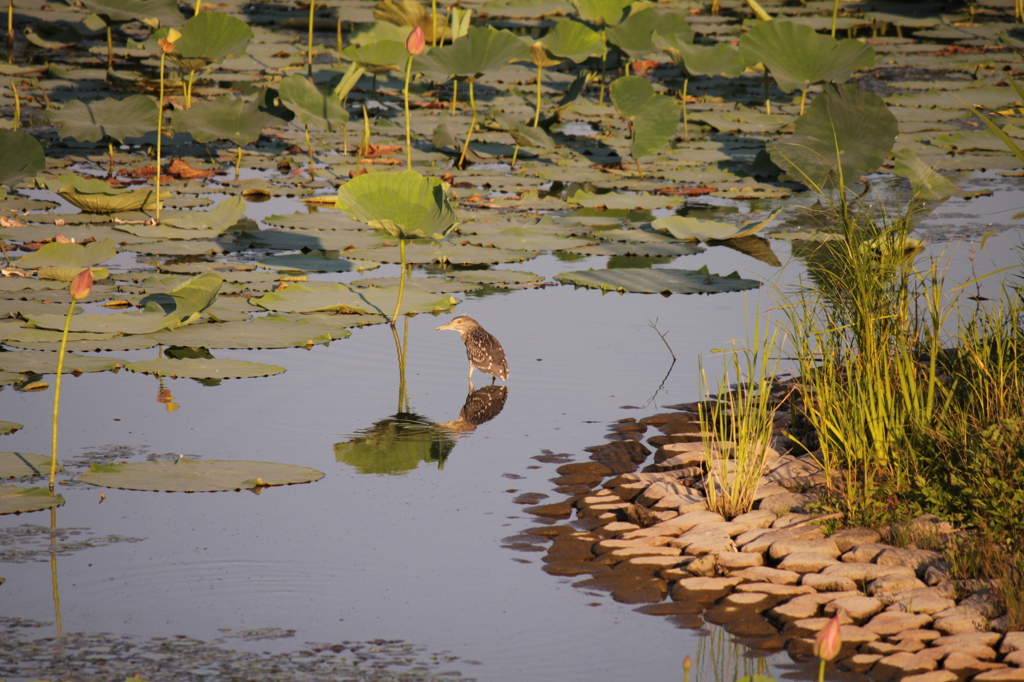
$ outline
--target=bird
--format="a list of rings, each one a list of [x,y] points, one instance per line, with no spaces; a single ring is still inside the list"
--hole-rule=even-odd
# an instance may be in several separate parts
[[[453,330],[458,332],[466,347],[467,356],[470,364],[468,377],[471,385],[474,368],[486,373],[492,375],[492,385],[497,378],[507,381],[508,373],[508,367],[504,351],[499,341],[472,318],[461,314],[444,325],[436,327],[436,331],[443,330]]]

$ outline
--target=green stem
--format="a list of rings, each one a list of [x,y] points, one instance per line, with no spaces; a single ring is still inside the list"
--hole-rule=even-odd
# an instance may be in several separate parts
[[[432,47],[437,47],[437,24],[436,20],[437,16],[437,4],[436,0],[431,0],[431,31]],[[445,24],[446,27],[447,22]]]
[[[13,21],[13,14],[14,4],[13,0],[9,0],[8,6],[7,29],[7,46],[8,50],[12,49],[14,44]]]
[[[192,103],[192,96],[194,81],[195,71],[190,71],[189,76],[185,90],[185,108],[190,110]]]
[[[450,115],[454,116],[456,112],[457,98],[457,93],[458,79],[453,77],[453,91],[451,104]]]
[[[396,308],[389,325],[394,326],[398,317],[404,293],[406,270],[406,239],[399,238],[400,243],[401,265],[400,286]]]
[[[765,97],[766,113],[771,116],[770,89],[769,73],[766,67],[764,78],[764,87]]]
[[[477,121],[477,110],[475,105],[474,88],[474,80],[469,79],[469,96],[472,113],[471,122],[462,151],[458,165],[459,169],[463,168],[465,159],[468,151],[471,137]]]
[[[684,79],[684,87],[682,93],[682,111],[684,130],[683,140],[688,141],[688,116],[686,99],[687,95],[689,78],[688,77]]]
[[[113,176],[114,158],[114,150],[112,141],[108,141],[108,157],[109,161],[108,166],[108,176]]]
[[[831,25],[831,37],[835,39],[837,18],[839,4],[839,0],[834,0],[832,16]]]
[[[309,134],[308,126],[305,126],[305,139],[306,139],[309,157],[309,169],[310,177],[311,181],[315,179],[314,164],[314,157]]]
[[[51,532],[51,579],[52,591],[55,613],[55,626],[58,639],[62,638],[63,634],[60,602],[58,584],[57,562],[58,550],[56,543],[57,539],[57,533]],[[50,507],[51,523],[51,531],[56,531],[56,507]]]
[[[510,171],[514,172],[515,168],[515,164],[517,159],[518,153],[520,146],[517,142],[511,162],[510,167]]]
[[[824,659],[821,659],[820,662],[819,671],[818,682],[824,682],[824,678],[825,668],[826,663]]]
[[[638,159],[635,159],[635,163],[638,173],[640,181],[644,179],[642,171]]]
[[[112,28],[109,24],[106,29],[106,33],[108,49],[108,68],[112,68],[113,62],[112,30]]]
[[[237,154],[235,168],[236,173],[235,176],[235,180],[237,181],[239,177],[240,171],[240,167],[242,159],[242,147],[238,145],[237,150]]]
[[[601,68],[602,74],[599,95],[599,105],[603,105],[606,79],[607,61],[607,42],[606,31],[602,28],[601,34],[602,40],[606,47],[601,59]]]
[[[805,104],[807,93],[807,89],[803,89],[801,95],[799,113],[800,116],[804,115],[805,108]]]
[[[342,21],[340,15],[337,21],[336,34],[336,47],[339,54],[338,59],[338,64],[342,63],[341,62],[340,52],[342,51],[343,41],[343,36]]]
[[[411,54],[407,60],[404,87],[403,91],[404,99],[405,126],[406,142],[407,169],[412,170],[411,157],[411,121],[409,103],[409,92],[413,59]]]
[[[541,87],[543,67],[537,65],[536,88],[536,95],[535,118],[534,117],[533,127],[538,127],[541,108],[542,86]]]
[[[196,2],[194,10],[194,15],[198,15],[200,13],[201,9],[201,4],[202,0],[196,0]]]
[[[14,109],[13,130],[17,132],[20,122],[21,109],[20,96],[16,86],[15,80],[12,77],[10,83],[14,97]]]
[[[61,386],[61,382],[67,338],[69,331],[71,317],[78,302],[72,298],[61,339],[55,383],[52,430],[52,443],[51,462],[49,480],[49,490],[52,497],[54,493],[58,446],[58,424]]]
[[[307,64],[309,75],[312,76],[313,41],[314,20],[315,4],[315,0],[310,0],[308,24],[308,39]]]
[[[165,91],[164,86],[165,64],[166,54],[161,50],[159,76],[160,76],[157,129],[156,156],[156,173],[155,178],[156,200],[156,221],[159,222],[162,205],[160,195],[161,191],[162,137],[163,112]]]

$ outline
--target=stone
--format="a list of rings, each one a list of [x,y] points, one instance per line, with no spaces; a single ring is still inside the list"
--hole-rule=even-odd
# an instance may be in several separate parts
[[[737,592],[728,595],[721,600],[720,604],[727,606],[752,610],[752,611],[761,612],[775,605],[778,600],[770,594],[761,592]]]
[[[681,565],[681,556],[667,556],[645,555],[631,557],[625,560],[625,565],[632,567],[650,569],[655,571],[659,571]]]
[[[974,682],[1024,682],[1024,669],[1005,667],[996,670],[992,670],[980,673],[974,677]]]
[[[922,578],[928,585],[933,586],[943,582],[947,582],[951,580],[950,570],[947,562],[943,561],[939,561],[926,567]]]
[[[944,645],[933,648],[941,650],[946,654],[958,653],[966,655],[981,661],[993,662],[997,656],[995,649],[991,647],[978,644],[962,644],[960,645]]]
[[[1000,663],[982,661],[966,653],[954,652],[948,655],[943,661],[943,668],[957,674],[960,679],[964,679],[971,677],[980,673],[997,669],[1005,668],[1006,666]]]
[[[624,539],[614,538],[604,539],[598,542],[593,547],[594,554],[600,554],[617,549],[632,547],[651,547],[668,545],[672,538],[662,536],[629,539]]]
[[[844,611],[856,624],[864,623],[882,610],[883,606],[881,601],[872,597],[858,596],[837,599],[826,604],[823,611],[826,616],[832,616]]]
[[[831,618],[817,617],[812,618],[800,619],[788,622],[783,628],[783,632],[790,637],[804,637],[810,635],[815,635],[822,630],[831,620]],[[850,624],[849,619],[844,615],[840,615],[840,624]]]
[[[678,557],[681,553],[680,548],[668,547],[637,546],[639,547],[628,547],[616,549],[598,556],[596,560],[606,563],[617,563],[632,557],[645,556],[667,556]]]
[[[841,553],[835,543],[828,538],[813,540],[781,540],[772,544],[769,549],[769,556],[774,559],[780,559],[788,555],[798,552],[818,552],[829,556],[834,559],[837,559]]]
[[[718,570],[717,557],[713,554],[707,554],[697,557],[687,565],[687,571],[694,576],[713,577],[719,575]]]
[[[699,523],[716,520],[726,522],[720,514],[708,511],[695,511],[679,515],[651,526],[622,534],[624,539],[648,536],[665,535],[675,537],[689,530]]]
[[[748,552],[764,553],[768,551],[772,544],[781,540],[796,539],[819,539],[825,537],[820,527],[813,525],[807,525],[798,527],[766,530],[762,529],[757,529],[745,532],[736,537],[735,541],[741,551]]]
[[[695,490],[677,482],[657,481],[648,486],[636,499],[637,503],[649,507],[653,505],[663,498],[670,496],[678,496],[695,494]]]
[[[947,670],[935,670],[903,677],[900,682],[958,682],[959,677]]]
[[[764,528],[768,528],[778,517],[775,513],[765,510],[754,510],[733,518],[732,523],[746,526],[745,531],[755,529]]]
[[[993,618],[999,616],[1003,611],[1000,598],[995,590],[986,588],[974,592],[965,599],[959,602],[956,608],[961,612],[970,615],[977,615],[987,618]]]
[[[614,534],[620,534],[639,529],[637,525],[632,523],[616,521],[605,525],[602,529],[606,532]]]
[[[690,600],[700,602],[713,602],[731,593],[733,588],[742,581],[738,578],[731,577],[697,577],[680,579],[673,587],[671,593],[672,599],[677,601]]]
[[[819,463],[813,460],[808,460],[786,457],[779,457],[778,465],[772,468],[763,478],[769,481],[782,483],[788,479],[798,479],[812,477],[822,473],[823,469]]]
[[[695,533],[704,530],[715,530],[724,533],[730,537],[736,536],[747,530],[742,524],[736,524],[733,522],[703,522],[695,526],[688,531]]]
[[[798,524],[809,525],[814,525],[803,523],[812,520],[816,517],[812,514],[798,513],[788,513],[780,516],[773,522],[772,527],[778,529],[793,527]]]
[[[1001,654],[1006,654],[1018,651],[1024,651],[1024,632],[1010,632],[1004,636],[999,650]]]
[[[857,593],[814,593],[799,596],[785,603],[775,607],[768,613],[777,621],[783,623],[799,619],[816,617],[822,605],[840,597],[849,596],[855,596]]]
[[[653,458],[655,463],[662,464],[671,459],[674,466],[682,467],[701,466],[706,459],[703,442],[679,442],[665,444],[657,449]]]
[[[729,552],[735,552],[736,546],[730,537],[720,537],[709,535],[709,536],[700,538],[695,541],[690,543],[686,548],[686,552],[691,555],[698,556],[706,554]]]
[[[769,582],[782,585],[794,585],[800,582],[800,574],[790,571],[785,571],[768,567],[759,566],[732,572],[730,577],[737,577],[746,582]]]
[[[670,542],[671,545],[685,550],[690,545],[699,541],[705,541],[709,539],[720,540],[730,545],[734,544],[731,538],[727,533],[716,526],[713,525],[709,527],[696,527],[680,535]]]
[[[857,673],[867,673],[883,656],[875,654],[864,654],[858,653],[843,659],[838,662],[839,666],[846,670]]]
[[[764,565],[764,558],[758,554],[746,553],[738,552],[722,552],[717,555],[717,564],[720,569],[726,571],[731,571]]]
[[[790,599],[799,595],[816,593],[813,589],[804,586],[796,585],[783,585],[767,582],[749,582],[740,584],[735,587],[736,593],[758,593],[771,595],[783,599]]]
[[[841,624],[840,629],[840,637],[844,645],[848,644],[853,647],[859,648],[869,643],[880,641],[880,636],[854,624]]]
[[[993,647],[998,644],[1004,637],[998,633],[992,632],[977,632],[973,633],[968,633],[943,636],[933,639],[932,646],[949,646],[955,648],[965,646],[972,646]],[[993,659],[995,652],[993,648]]]
[[[864,644],[859,650],[861,653],[878,654],[884,656],[890,655],[902,651],[907,651],[894,644],[883,641],[875,641]]]
[[[925,594],[917,596],[912,596],[904,597],[891,603],[886,610],[919,613],[923,613],[931,615],[954,606],[955,602],[950,599],[930,594]],[[884,593],[881,598],[886,602],[893,595]],[[912,590],[911,592],[919,592],[919,590]]]
[[[646,482],[639,481],[620,484],[612,489],[617,496],[626,501],[633,501],[649,486]]]
[[[896,634],[902,631],[921,628],[931,623],[933,618],[924,614],[915,614],[892,612],[883,612],[874,616],[864,627],[869,630],[883,636]]]
[[[913,639],[928,643],[933,641],[942,635],[938,632],[932,629],[912,629],[897,633],[890,637],[898,640]]]
[[[663,497],[654,504],[653,509],[658,510],[669,510],[674,511],[680,514],[697,511],[707,510],[707,501],[701,494],[688,494],[686,495],[671,495]]]
[[[941,554],[932,550],[887,548],[881,552],[875,557],[874,562],[880,565],[887,565],[908,566],[914,569],[916,574],[923,575],[926,567],[941,560]]]
[[[907,590],[912,590],[926,587],[924,583],[912,576],[900,575],[891,575],[879,576],[866,585],[866,593],[871,596]]]
[[[934,670],[938,667],[936,661],[919,653],[898,652],[882,658],[876,662],[870,672],[871,676],[880,680],[889,680],[895,678],[901,678],[906,676]]]
[[[859,583],[864,583],[872,581],[886,575],[897,575],[916,576],[912,568],[900,566],[881,566],[870,563],[844,562],[825,567],[821,572],[822,575],[835,576],[845,576]]]
[[[844,553],[841,557],[842,561],[850,563],[874,563],[874,559],[885,550],[890,548],[889,546],[878,542],[868,542],[856,546]]]
[[[833,576],[809,573],[802,576],[800,584],[812,587],[820,592],[833,592],[854,591],[858,589],[858,585],[853,579],[843,576]]]
[[[790,554],[784,558],[779,562],[778,567],[781,570],[788,570],[802,574],[818,573],[827,566],[838,563],[837,560],[823,553],[810,551],[802,551]]]
[[[941,616],[942,613],[946,613],[951,610],[935,613],[934,618],[933,627],[944,635],[950,635],[971,633],[988,629],[989,625],[988,619],[978,615],[956,614]]]
[[[1014,651],[1007,654],[1002,659],[1004,663],[1018,667],[1024,667],[1024,651]]]
[[[828,536],[837,546],[843,554],[856,546],[871,543],[878,543],[880,540],[880,534],[876,531],[872,529],[858,527],[840,530]]]
[[[792,511],[802,511],[806,509],[808,504],[817,498],[817,496],[804,493],[794,493],[786,491],[783,487],[784,492],[780,492],[763,496],[757,503],[758,509],[778,513],[786,513]],[[779,484],[768,484],[775,487]]]

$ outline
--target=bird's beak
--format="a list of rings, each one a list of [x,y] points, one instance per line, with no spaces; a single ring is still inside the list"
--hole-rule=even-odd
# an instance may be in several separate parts
[[[448,330],[452,329],[451,324],[450,322],[436,328],[435,331],[444,330]]]

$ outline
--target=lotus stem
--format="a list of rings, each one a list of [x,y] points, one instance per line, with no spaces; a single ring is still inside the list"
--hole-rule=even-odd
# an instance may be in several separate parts
[[[71,317],[78,302],[73,296],[67,315],[61,339],[55,383],[52,428],[52,447],[49,480],[49,490],[52,497],[55,487],[55,477],[57,464],[59,411],[60,402],[61,382],[67,338],[69,333]]]
[[[310,0],[308,24],[308,39],[307,62],[308,72],[311,79],[312,77],[313,40],[315,0]]]
[[[407,170],[412,170],[411,155],[411,121],[409,103],[409,94],[412,66],[414,57],[410,54],[407,60],[404,87],[403,91],[404,101],[406,144]]]
[[[458,166],[459,168],[463,168],[465,159],[468,151],[471,137],[476,125],[477,117],[477,109],[475,105],[474,88],[474,79],[469,79],[469,98],[472,112],[472,116],[470,126],[463,147]]]
[[[9,51],[13,49],[14,43],[13,20],[13,14],[14,4],[13,0],[9,0],[8,5],[7,28],[7,35],[6,37],[7,47]]]
[[[196,0],[194,11],[194,15],[198,15],[200,13],[201,9],[201,4],[202,0]]]
[[[185,100],[185,108],[190,109],[192,105],[192,95],[195,75],[196,71],[190,71],[188,80],[184,90]]]
[[[645,179],[644,178],[640,165],[639,160],[635,159],[635,163],[638,173],[640,181],[641,180]]]
[[[361,143],[357,150],[357,164],[361,163],[363,156],[368,150],[370,139],[370,126],[368,112],[365,103],[362,104],[363,120],[363,133]]]
[[[446,12],[443,24],[446,28],[448,26],[449,20],[452,16],[452,9],[454,4],[449,6]],[[439,39],[438,46],[444,46],[444,31],[442,31]],[[455,34],[454,25],[453,26],[453,42],[455,38]]]
[[[437,37],[437,0],[431,0],[431,14],[430,18],[431,24],[431,43],[433,47],[436,47],[438,42]],[[446,20],[445,25],[446,27],[447,22]]]
[[[57,532],[51,532],[50,536],[51,552],[50,564],[51,568],[51,579],[52,591],[55,613],[55,626],[58,639],[63,637],[62,620],[58,584],[57,559],[58,554],[57,547]],[[56,522],[56,507],[50,507],[51,525],[51,531],[55,531],[57,527]]]
[[[543,67],[539,65],[537,66],[536,87],[536,98],[535,115],[533,125],[534,128],[538,127],[541,108],[542,88],[541,84],[542,80]]]
[[[832,17],[831,22],[831,36],[834,40],[836,33],[837,16],[838,14],[839,0],[834,0],[833,7]]]
[[[304,126],[305,130],[305,137],[307,144],[309,159],[309,172],[311,181],[315,179],[314,162],[314,157],[309,133],[308,126]]]
[[[687,101],[686,101],[689,79],[687,76],[684,80],[684,85],[681,98],[683,122],[684,128],[683,140],[688,142],[688,122]]]
[[[805,108],[805,104],[807,93],[807,89],[803,89],[801,95],[799,110],[799,114],[800,116],[804,115]]]
[[[114,149],[112,141],[108,141],[108,177],[113,176],[114,160]]]
[[[517,141],[515,148],[512,159],[510,165],[510,171],[514,172],[515,168],[515,164],[520,146]]]
[[[340,15],[337,21],[336,32],[336,49],[339,54],[337,59],[339,66],[341,62],[340,52],[342,51],[343,43],[343,34],[342,21]]]
[[[14,107],[13,130],[17,131],[19,127],[20,123],[21,108],[20,97],[14,78],[12,78],[10,83],[14,98]]]
[[[607,65],[607,56],[608,52],[607,47],[607,42],[606,31],[602,27],[601,36],[605,44],[605,51],[601,58],[601,81],[599,93],[599,105],[603,105],[604,101],[605,84],[607,79],[606,77]]]
[[[401,306],[404,293],[406,270],[406,239],[399,238],[400,245],[401,263],[400,285],[396,309],[389,324],[394,328]]]
[[[766,67],[765,71],[764,82],[765,99],[766,113],[771,116],[770,90],[769,73]]]
[[[156,173],[155,178],[156,200],[156,221],[159,222],[162,205],[161,198],[162,131],[163,117],[164,96],[165,92],[164,88],[165,62],[166,54],[162,49],[160,57],[158,114],[157,129],[156,156]]]
[[[451,104],[450,115],[454,116],[456,112],[457,98],[457,93],[458,79],[454,77],[452,81],[453,85],[453,91]]]
[[[235,180],[237,181],[239,177],[240,171],[240,167],[242,159],[242,147],[239,145],[237,148],[237,154],[235,166]]]

